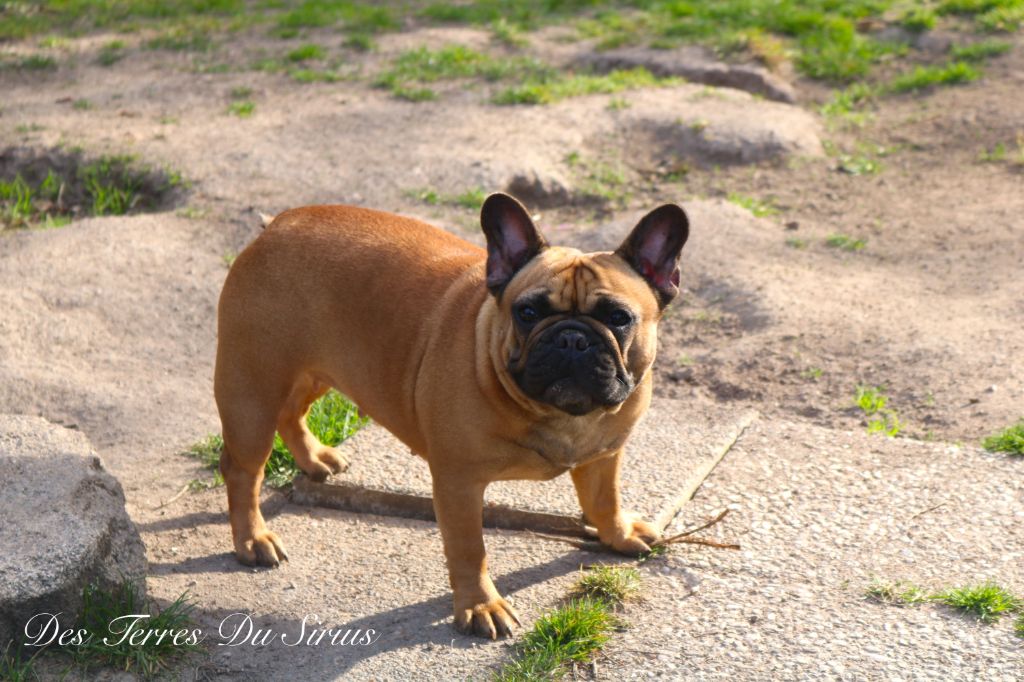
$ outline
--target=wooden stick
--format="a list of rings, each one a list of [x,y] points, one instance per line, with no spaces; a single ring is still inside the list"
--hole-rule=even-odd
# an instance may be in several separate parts
[[[181,490],[169,499],[163,502],[153,509],[159,509],[163,508],[167,506],[178,499],[187,492],[189,488],[189,484],[186,484]]]
[[[710,527],[718,523],[731,511],[727,508],[712,520],[702,525],[692,529],[684,531],[673,536],[656,541],[652,546],[652,548],[664,545],[672,544],[678,542],[683,538]]]

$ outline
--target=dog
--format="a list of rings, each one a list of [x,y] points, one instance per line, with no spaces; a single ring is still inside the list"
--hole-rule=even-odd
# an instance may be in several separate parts
[[[521,203],[499,192],[486,198],[480,213],[486,251],[434,226],[406,217],[350,206],[311,206],[283,212],[235,259],[219,300],[215,392],[225,443],[219,466],[225,480],[235,555],[245,565],[275,566],[287,558],[281,539],[267,527],[259,508],[259,489],[276,430],[304,473],[319,482],[348,468],[343,454],[318,442],[304,423],[309,406],[333,386],[428,462],[432,478],[433,504],[445,547],[457,629],[493,639],[510,634],[519,617],[489,579],[482,529],[483,492],[492,481],[515,479],[546,480],[570,472],[586,522],[597,529],[600,542],[630,556],[647,551],[660,532],[620,506],[620,475],[624,443],[651,401],[657,326],[665,308],[679,291],[679,257],[690,232],[686,212],[675,204],[662,205],[644,216],[616,251],[591,253],[549,245]]]

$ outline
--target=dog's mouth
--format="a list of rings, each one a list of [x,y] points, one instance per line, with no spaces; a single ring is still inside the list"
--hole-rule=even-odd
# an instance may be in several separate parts
[[[528,347],[524,349],[523,356],[510,362],[510,369],[517,383],[527,396],[536,401],[551,405],[573,416],[581,416],[602,408],[615,407],[627,399],[635,387],[635,383],[625,368],[617,349],[609,346],[610,341],[591,326],[575,320],[565,320],[551,326]]]
[[[552,405],[573,416],[582,416],[602,407],[613,407],[620,404],[628,397],[632,390],[626,383],[617,378],[616,385],[609,390],[597,395],[587,392],[571,378],[562,378],[553,382],[544,390],[542,402]]]

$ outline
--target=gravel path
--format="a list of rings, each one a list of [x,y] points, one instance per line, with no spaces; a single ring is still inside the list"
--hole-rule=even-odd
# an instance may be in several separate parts
[[[678,547],[664,562],[652,563],[645,581],[648,603],[629,608],[627,619],[634,625],[610,645],[604,678],[658,677],[696,679],[853,679],[1019,680],[1024,669],[1024,645],[1013,633],[1011,618],[990,627],[936,605],[895,608],[863,598],[871,578],[911,581],[931,591],[992,580],[1018,594],[1024,594],[1024,486],[1020,476],[1024,462],[974,449],[833,431],[796,423],[761,421],[750,428],[708,480],[677,525],[691,526],[727,507],[732,512],[707,535],[740,543],[739,553],[693,546]]]

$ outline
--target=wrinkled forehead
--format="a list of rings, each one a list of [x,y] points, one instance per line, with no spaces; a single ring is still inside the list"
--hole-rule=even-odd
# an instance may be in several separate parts
[[[533,259],[515,278],[506,291],[510,304],[533,298],[546,298],[556,310],[588,312],[604,301],[610,299],[629,307],[640,305],[656,307],[656,302],[646,283],[620,258],[610,253],[585,253],[567,247],[550,247]]]

